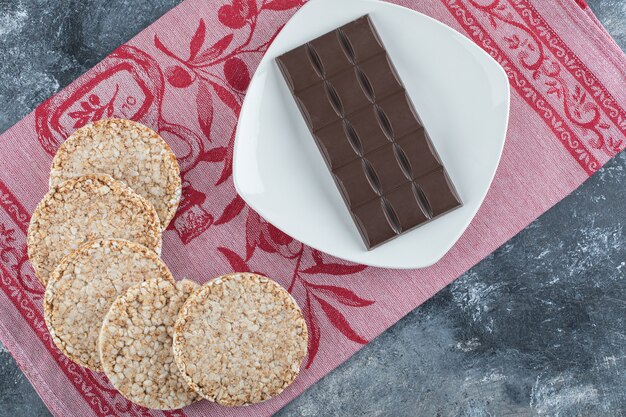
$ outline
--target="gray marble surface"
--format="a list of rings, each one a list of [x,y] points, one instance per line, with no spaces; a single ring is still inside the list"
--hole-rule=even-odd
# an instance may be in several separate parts
[[[626,197],[626,155],[622,153],[598,172],[579,189],[466,274],[409,315],[278,413],[280,417],[299,416],[454,416],[475,417],[498,416],[626,416]],[[0,132],[8,128],[53,93],[58,91],[179,1],[175,0],[54,0],[0,0]],[[7,351],[0,349],[0,417],[50,415]],[[626,48],[626,0],[593,0],[588,3],[622,47]]]

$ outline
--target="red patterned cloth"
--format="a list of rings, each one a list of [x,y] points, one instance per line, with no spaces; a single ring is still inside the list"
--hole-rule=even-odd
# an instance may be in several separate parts
[[[626,145],[626,58],[581,0],[397,0],[401,4],[436,18],[465,34],[496,58],[507,71],[512,87],[511,120],[504,154],[493,185],[478,215],[453,249],[436,266],[416,271],[392,271],[349,264],[302,245],[274,228],[246,206],[236,194],[231,180],[233,139],[237,117],[250,77],[271,40],[300,5],[301,0],[186,0],[1,136],[0,152],[0,337],[52,412],[59,416],[109,416],[162,415],[131,404],[115,391],[102,374],[90,372],[68,361],[52,344],[42,317],[42,288],[27,260],[25,238],[30,214],[47,189],[50,162],[59,144],[76,128],[92,120],[112,116],[136,119],[160,132],[179,156],[184,180],[183,202],[173,223],[164,235],[163,256],[177,278],[188,277],[200,282],[232,270],[254,270],[275,278],[295,296],[306,315],[310,332],[309,353],[300,378],[279,397],[259,405],[235,409],[222,408],[205,401],[166,415],[262,416],[273,413],[406,314],[517,233],[547,209],[567,195]]]

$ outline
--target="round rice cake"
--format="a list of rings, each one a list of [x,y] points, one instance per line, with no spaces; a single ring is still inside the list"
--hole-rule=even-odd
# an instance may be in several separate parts
[[[175,363],[172,348],[172,339],[175,321],[179,311],[185,301],[199,286],[191,281],[183,280],[174,284],[166,280],[153,279],[130,287],[125,294],[115,300],[105,318],[99,337],[99,346],[100,356],[104,371],[115,388],[125,397],[135,403],[152,409],[167,410],[182,408],[192,403],[201,397],[186,383]]]
[[[119,239],[103,239],[88,243],[64,258],[52,273],[45,292],[44,301],[44,317],[53,341],[60,350],[73,361],[83,366],[96,371],[102,371],[98,350],[98,333],[105,316],[114,300],[131,286],[149,279],[159,278],[163,281],[175,282],[167,267],[155,252],[137,243]]]
[[[104,174],[91,174],[66,181],[46,194],[35,210],[31,218],[28,231],[28,254],[37,275],[45,286],[50,274],[62,258],[89,241],[102,238],[119,238],[137,242],[159,253],[161,246],[161,228],[157,214],[151,204],[133,191],[127,185]]]
[[[77,130],[61,145],[54,158],[50,176],[50,186],[55,187],[64,181],[82,175],[96,173],[105,173],[125,183],[154,206],[160,219],[162,228],[166,228],[174,216],[181,198],[181,181],[179,167],[175,154],[158,133],[140,123],[123,119],[105,119],[88,124]]]
[[[173,349],[176,362],[187,383],[206,399],[227,406],[238,406],[261,402],[279,394],[295,380],[307,351],[307,328],[301,310],[288,292],[269,278],[250,273],[236,273],[223,276],[210,281],[189,297],[180,312],[175,326]]]

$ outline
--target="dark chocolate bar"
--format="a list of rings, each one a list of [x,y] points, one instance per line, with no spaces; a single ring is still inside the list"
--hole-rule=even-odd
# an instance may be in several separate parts
[[[438,217],[462,204],[383,46],[369,17],[364,16],[305,44],[277,58],[277,62],[304,118],[327,164],[366,245],[370,249],[411,229]]]

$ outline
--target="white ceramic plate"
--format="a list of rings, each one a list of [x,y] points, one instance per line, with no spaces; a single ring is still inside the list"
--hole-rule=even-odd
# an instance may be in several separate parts
[[[509,110],[509,86],[506,74],[498,63],[471,41],[446,25],[424,15],[399,6],[372,0],[312,0],[299,10],[279,34],[262,60],[251,82],[239,117],[234,154],[234,180],[237,191],[249,205],[268,221],[289,235],[316,249],[347,260],[374,266],[397,268],[419,268],[434,264],[455,244],[477,212],[489,188],[498,165],[505,140]],[[370,251],[366,249],[324,162],[275,62],[275,57],[365,14],[370,15],[441,158],[463,202],[462,207]]]

